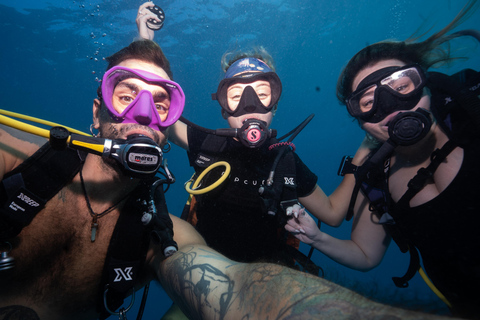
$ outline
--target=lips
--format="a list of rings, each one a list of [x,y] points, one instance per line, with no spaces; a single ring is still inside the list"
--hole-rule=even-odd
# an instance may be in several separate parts
[[[384,126],[388,128],[389,125],[393,118],[400,113],[401,113],[401,111],[397,111],[389,115],[384,119],[382,127],[383,126]]]

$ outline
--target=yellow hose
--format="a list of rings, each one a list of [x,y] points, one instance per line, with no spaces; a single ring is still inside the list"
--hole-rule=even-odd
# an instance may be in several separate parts
[[[231,167],[229,163],[225,161],[220,161],[211,165],[204,170],[199,176],[196,180],[193,185],[193,190],[190,187],[193,181],[193,177],[185,184],[185,188],[188,193],[195,195],[203,194],[208,192],[214,189],[224,182],[229,175],[231,170]],[[222,165],[226,167],[224,174],[214,183],[207,187],[200,189],[196,189],[202,180],[205,175],[213,169],[217,167]]]
[[[17,120],[12,119],[9,117],[13,117],[42,124],[53,127],[56,126],[60,126],[66,128],[69,132],[78,134],[86,136],[92,136],[90,135],[75,129],[71,128],[52,122],[40,119],[9,111],[0,109],[0,124],[4,124],[13,128],[30,133],[44,137],[48,139],[50,136],[50,131],[45,129],[40,128]]]
[[[424,271],[422,267],[420,267],[418,271],[421,276],[425,282],[430,288],[446,305],[451,308],[452,306],[451,304],[446,298],[435,286],[428,277],[426,273]]]

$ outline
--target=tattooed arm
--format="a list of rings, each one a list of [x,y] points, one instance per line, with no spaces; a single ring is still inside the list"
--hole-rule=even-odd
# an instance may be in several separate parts
[[[178,253],[164,261],[154,261],[154,266],[161,283],[166,291],[190,319],[347,319],[371,319],[375,318],[402,319],[440,319],[435,315],[421,314],[376,303],[365,298],[349,290],[320,278],[277,265],[262,263],[236,263],[224,257],[212,249],[202,245],[193,245],[181,249]]]

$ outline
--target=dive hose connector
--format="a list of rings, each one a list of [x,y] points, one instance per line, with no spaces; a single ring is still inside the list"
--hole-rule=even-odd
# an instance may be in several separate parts
[[[5,250],[5,249],[0,250],[0,272],[13,269],[15,266],[15,259],[12,257],[8,255],[12,249],[12,245],[8,242],[3,242],[5,243],[1,244],[2,246],[7,245],[9,248]]]
[[[143,135],[135,134],[127,137],[127,139],[117,139],[113,140],[95,137],[90,137],[72,133],[72,134],[66,129],[62,127],[53,127],[50,131],[50,143],[53,149],[62,150],[68,146],[73,148],[116,160],[124,170],[126,174],[136,178],[148,178],[153,177],[160,168],[163,160],[163,153],[160,147],[151,139]]]
[[[230,137],[234,137],[238,139],[243,145],[249,148],[257,148],[259,147],[270,138],[276,136],[276,130],[272,129],[268,129],[266,123],[262,121],[255,119],[246,119],[241,128],[232,128],[218,129],[214,130],[214,134],[220,136]]]

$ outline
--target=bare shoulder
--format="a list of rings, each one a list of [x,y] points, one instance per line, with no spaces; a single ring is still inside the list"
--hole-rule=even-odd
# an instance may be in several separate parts
[[[46,139],[22,132],[18,130],[1,125],[0,126],[0,180],[4,174],[12,170],[39,149],[40,146],[46,142]]]

